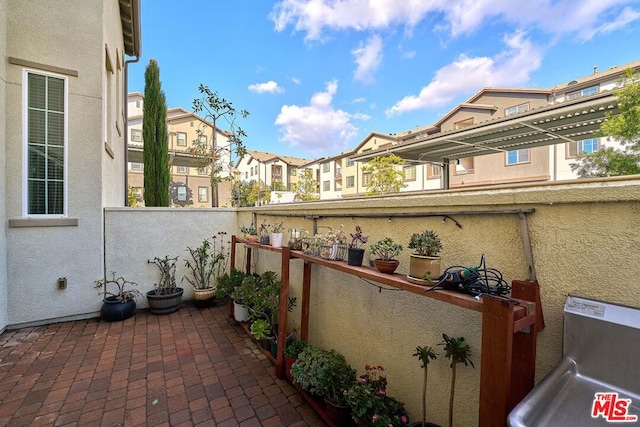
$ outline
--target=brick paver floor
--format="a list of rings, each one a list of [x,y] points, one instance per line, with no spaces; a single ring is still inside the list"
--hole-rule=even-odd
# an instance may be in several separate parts
[[[286,380],[277,379],[272,364],[239,325],[227,315],[226,304],[201,310],[184,302],[179,311],[166,316],[154,316],[143,310],[125,321],[112,323],[92,319],[5,331],[0,337],[0,426],[324,426],[320,419]]]

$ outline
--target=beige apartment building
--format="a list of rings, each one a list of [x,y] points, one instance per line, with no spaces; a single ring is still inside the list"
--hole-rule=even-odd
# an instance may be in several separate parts
[[[210,167],[203,167],[201,159],[195,159],[190,153],[195,141],[199,140],[209,144],[213,144],[213,125],[197,115],[182,108],[178,107],[167,109],[167,120],[169,139],[170,166],[171,170],[170,195],[172,206],[181,207],[197,207],[230,206],[231,193],[230,188],[230,183],[224,182],[217,185],[212,188],[210,178]],[[142,129],[144,98],[143,94],[136,92],[128,93],[128,143],[130,156],[128,166],[128,185],[136,196],[138,206],[144,206],[144,167],[142,157],[144,143]],[[216,145],[221,146],[228,146],[227,132],[216,128]],[[229,165],[229,156],[215,160]],[[230,171],[227,166],[222,174],[229,177]]]
[[[593,70],[592,74],[546,89],[510,88],[484,88],[464,103],[458,105],[434,124],[394,134],[372,132],[352,150],[317,160],[320,173],[320,199],[328,199],[359,196],[366,193],[369,181],[367,174],[362,174],[361,165],[372,157],[369,153],[379,155],[402,151],[397,147],[410,146],[417,142],[438,139],[443,146],[458,143],[461,147],[470,142],[458,141],[455,136],[465,130],[489,125],[493,123],[508,126],[511,122],[520,126],[523,117],[563,105],[587,105],[593,99],[619,88],[626,69],[640,69],[640,60],[626,65],[612,67],[604,71]],[[408,192],[514,183],[556,181],[578,178],[571,168],[578,155],[593,152],[604,146],[618,147],[616,140],[594,136],[595,129],[585,132],[576,132],[577,137],[560,138],[558,144],[535,144],[519,149],[489,149],[480,156],[437,156],[438,148],[431,148],[429,157],[405,158],[403,169],[405,187],[401,191]],[[532,133],[540,131],[529,124]]]

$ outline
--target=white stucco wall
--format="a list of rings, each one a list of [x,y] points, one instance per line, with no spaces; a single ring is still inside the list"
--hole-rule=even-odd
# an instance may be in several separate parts
[[[7,297],[8,293],[7,272],[7,259],[6,226],[6,213],[5,208],[6,188],[4,184],[6,181],[6,154],[5,150],[6,142],[6,69],[6,59],[6,0],[0,0],[0,58],[3,58],[0,62],[0,176],[3,182],[0,186],[0,224],[3,224],[0,228],[0,332],[7,326]]]
[[[238,231],[236,209],[204,209],[154,208],[106,208],[105,213],[105,230],[106,234],[105,249],[105,265],[108,276],[114,270],[117,275],[138,283],[138,289],[144,293],[153,289],[153,284],[157,282],[159,277],[158,268],[146,262],[156,257],[179,256],[176,272],[177,281],[179,285],[186,271],[184,264],[187,246],[196,247],[206,238],[210,238],[220,231],[227,231],[229,242],[232,234]],[[193,299],[193,288],[185,280],[181,285],[185,290],[183,300]],[[138,307],[148,307],[146,298],[137,299]],[[95,308],[99,309],[101,299],[94,295],[92,301]]]
[[[35,2],[11,1],[7,9],[7,27],[6,56],[36,63],[35,67],[59,67],[77,72],[78,76],[68,75],[68,204],[68,217],[77,219],[77,226],[32,226],[7,228],[8,324],[13,325],[86,314],[95,311],[95,292],[90,285],[92,281],[102,276],[103,268],[102,244],[102,158],[104,150],[102,91],[102,74],[104,69],[103,4],[101,0],[74,0],[61,3],[53,0]],[[6,157],[12,160],[6,164],[6,220],[22,219],[22,205],[23,183],[22,86],[23,66],[7,64],[6,119]],[[59,277],[67,278],[67,287],[64,291],[57,288],[56,282]],[[38,16],[38,26],[33,25],[33,16]]]

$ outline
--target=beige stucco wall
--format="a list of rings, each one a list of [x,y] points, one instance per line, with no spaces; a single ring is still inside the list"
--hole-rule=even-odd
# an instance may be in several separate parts
[[[199,246],[204,239],[217,235],[218,230],[231,233],[238,229],[236,211],[232,209],[221,209],[141,208],[106,208],[105,213],[105,263],[107,275],[114,270],[117,276],[122,276],[139,284],[138,289],[144,293],[153,289],[153,284],[159,280],[158,268],[146,262],[156,257],[162,258],[166,256],[172,257],[179,256],[176,271],[177,283],[185,289],[183,300],[193,299],[193,288],[185,281],[181,283],[186,271],[184,264],[187,255],[186,248]],[[91,301],[95,309],[99,310],[101,299],[94,295]],[[139,308],[148,306],[146,298],[138,298],[137,303]],[[229,242],[232,236],[228,234]]]
[[[7,63],[6,58],[6,0],[0,0],[0,58],[3,58],[0,62],[0,176],[5,183],[6,181],[6,154],[5,150],[6,138],[6,67]],[[8,322],[7,303],[8,288],[7,277],[7,258],[6,227],[0,227],[0,332],[6,327]],[[2,201],[0,208],[0,224],[6,224],[6,214],[4,201],[6,196],[6,186],[0,183],[0,201]]]
[[[61,3],[51,0],[32,2],[9,0],[7,4],[7,25],[6,56],[34,62],[43,67],[60,67],[78,72],[78,76],[68,75],[68,216],[77,220],[77,226],[56,227],[11,227],[7,228],[8,324],[16,325],[49,319],[80,315],[95,310],[95,292],[89,284],[103,274],[102,236],[103,176],[102,170],[104,145],[102,96],[105,43],[103,37],[103,0],[74,0]],[[7,64],[7,74],[6,111],[6,157],[12,160],[6,164],[6,216],[9,221],[22,218],[23,171],[22,102],[22,66]],[[59,277],[67,278],[67,289],[59,290],[55,284]],[[32,26],[34,16],[38,16],[38,26]]]
[[[634,273],[640,260],[640,203],[640,177],[627,180],[592,181],[576,185],[564,184],[496,188],[471,191],[451,191],[428,195],[308,203],[295,205],[260,208],[259,213],[277,212],[314,214],[343,212],[347,217],[318,220],[319,225],[345,226],[347,232],[359,223],[370,236],[370,243],[388,235],[405,245],[411,233],[427,229],[436,230],[443,240],[443,267],[454,265],[477,265],[482,254],[486,255],[487,265],[500,270],[508,281],[527,278],[527,266],[518,216],[511,214],[481,215],[452,215],[463,227],[438,217],[422,218],[349,218],[349,212],[368,213],[427,212],[519,208],[534,208],[535,212],[527,216],[537,277],[540,284],[546,329],[539,334],[536,376],[537,382],[557,363],[561,355],[563,305],[568,293],[640,307],[640,293]],[[418,361],[412,355],[417,345],[438,345],[443,333],[453,336],[464,336],[470,344],[476,369],[462,367],[459,371],[456,398],[456,426],[477,425],[481,340],[481,314],[406,292],[382,290],[358,278],[315,265],[312,271],[310,342],[326,348],[334,348],[345,355],[349,363],[362,372],[364,364],[381,364],[388,370],[389,393],[405,401],[414,420],[420,416],[421,372]],[[430,364],[428,392],[431,421],[446,425],[450,370],[439,347],[440,359]],[[260,250],[257,271],[279,270],[279,254]],[[301,261],[291,260],[292,294],[301,298],[302,265]],[[311,228],[311,220],[284,217],[286,227]],[[400,273],[407,274],[409,250],[405,249],[401,257]],[[239,213],[239,224],[251,222],[250,208]],[[290,317],[290,324],[299,320],[299,306]],[[238,262],[242,265],[243,251],[239,251]]]

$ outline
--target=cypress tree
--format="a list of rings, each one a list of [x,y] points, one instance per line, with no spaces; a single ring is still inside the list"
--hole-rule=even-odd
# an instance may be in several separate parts
[[[156,60],[151,59],[145,71],[145,81],[143,115],[144,165],[144,194],[145,206],[169,206],[169,189],[170,175],[168,155],[167,109],[165,95],[161,88],[159,67]]]

